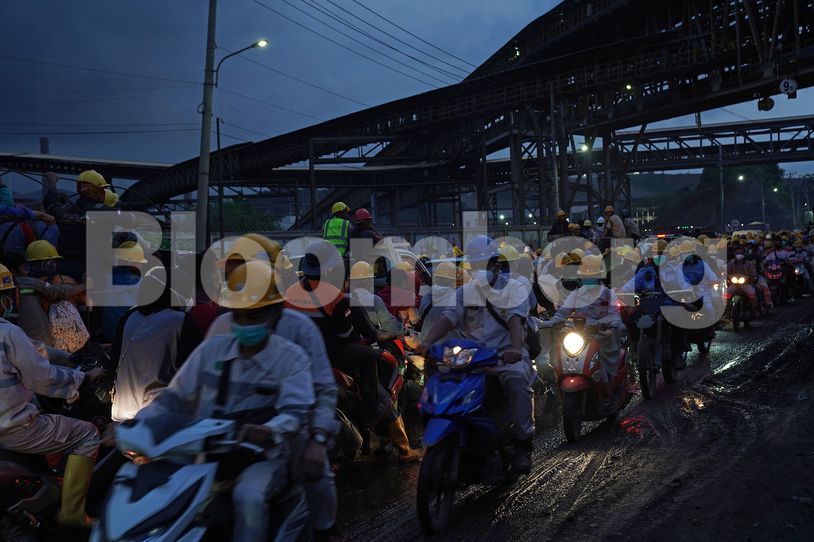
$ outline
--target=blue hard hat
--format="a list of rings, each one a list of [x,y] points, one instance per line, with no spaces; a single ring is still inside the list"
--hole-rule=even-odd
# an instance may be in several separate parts
[[[492,238],[485,235],[478,235],[469,240],[466,246],[465,254],[468,261],[472,263],[479,262],[488,262],[491,258],[499,256],[499,248]]]

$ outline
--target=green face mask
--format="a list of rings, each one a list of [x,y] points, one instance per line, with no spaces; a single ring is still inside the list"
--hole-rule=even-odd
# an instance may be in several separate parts
[[[664,260],[664,256],[654,256],[652,259],[654,264],[657,266],[661,266]]]
[[[233,335],[241,345],[248,346],[255,346],[261,343],[269,336],[270,332],[268,324],[246,325],[240,325],[232,323],[232,331]]]

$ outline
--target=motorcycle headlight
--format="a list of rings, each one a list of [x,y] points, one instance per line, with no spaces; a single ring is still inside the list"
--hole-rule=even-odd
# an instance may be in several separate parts
[[[795,268],[795,274],[798,275],[802,274],[802,272],[800,268]]]
[[[570,332],[563,338],[563,347],[567,354],[572,357],[576,357],[581,352],[585,345],[585,339],[578,333],[574,332]]]
[[[477,350],[478,349],[463,349],[459,346],[453,347],[445,347],[443,354],[443,363],[451,368],[463,368],[470,364]]]

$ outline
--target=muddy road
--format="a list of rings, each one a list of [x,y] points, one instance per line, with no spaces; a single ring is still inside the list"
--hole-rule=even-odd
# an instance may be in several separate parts
[[[678,384],[661,389],[653,401],[634,400],[613,424],[598,423],[583,429],[583,437],[576,445],[564,442],[556,401],[538,399],[534,470],[510,487],[494,488],[475,487],[457,495],[452,520],[446,532],[430,539],[449,540],[728,540],[814,540],[814,300],[804,300],[779,309],[737,335],[728,328],[719,332],[709,357],[690,354],[689,367],[681,373]],[[342,467],[337,474],[340,501],[339,540],[424,540],[415,515],[415,489],[418,466],[396,467],[394,462],[386,467],[364,464]]]

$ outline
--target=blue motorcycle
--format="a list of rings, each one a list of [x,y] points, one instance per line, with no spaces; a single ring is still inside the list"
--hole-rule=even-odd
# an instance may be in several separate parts
[[[417,515],[423,530],[429,534],[439,531],[448,523],[457,490],[474,483],[495,484],[517,478],[510,471],[511,424],[505,399],[497,377],[489,375],[489,369],[499,365],[500,359],[496,351],[469,340],[454,340],[431,347],[428,357],[433,360],[434,370],[426,384],[419,404],[425,423],[423,438],[425,449],[417,483]]]

